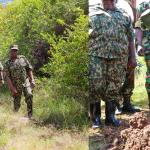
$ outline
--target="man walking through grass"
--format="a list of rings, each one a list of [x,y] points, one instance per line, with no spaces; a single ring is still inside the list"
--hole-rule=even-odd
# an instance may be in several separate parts
[[[33,97],[32,90],[35,86],[34,78],[33,75],[32,71],[32,67],[28,60],[22,55],[18,55],[18,45],[12,45],[10,48],[10,57],[8,61],[5,64],[4,70],[6,75],[6,78],[9,88],[11,91],[14,101],[14,111],[17,113],[20,107],[21,97],[22,93],[24,94],[26,103],[27,105],[28,117],[31,118],[32,116],[32,101]]]

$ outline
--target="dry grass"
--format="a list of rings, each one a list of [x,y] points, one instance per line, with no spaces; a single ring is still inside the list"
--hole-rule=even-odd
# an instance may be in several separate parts
[[[11,108],[7,105],[2,105],[0,108],[0,150],[86,150],[88,149],[88,145],[87,134],[82,132],[83,133],[75,132],[77,131],[65,130],[59,130],[54,127],[50,125],[46,126],[40,126],[37,122],[29,120],[25,117],[21,117],[24,115],[21,113],[17,114],[11,111]]]

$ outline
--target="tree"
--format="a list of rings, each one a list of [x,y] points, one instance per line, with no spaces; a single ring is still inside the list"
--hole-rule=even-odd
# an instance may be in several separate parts
[[[15,43],[19,44],[21,53],[25,55],[30,58],[33,62],[34,64],[38,64],[40,65],[36,68],[42,67],[43,63],[47,63],[48,59],[47,50],[48,52],[50,44],[46,42],[42,35],[50,35],[54,34],[59,35],[63,35],[63,33],[66,27],[67,26],[74,23],[74,21],[80,14],[83,10],[82,10],[87,4],[85,0],[78,1],[74,0],[16,0],[11,4],[10,4],[5,8],[1,9],[0,22],[1,30],[0,37],[1,41],[0,42],[2,43],[0,47],[2,51],[0,55],[1,59],[7,55],[7,51],[11,43]],[[37,55],[33,55],[39,51],[39,55],[43,56],[42,60],[46,60],[41,62],[41,59],[38,58]]]
[[[52,58],[53,58],[43,69],[43,71],[48,72],[53,76],[51,76],[51,80],[55,80],[54,81],[57,85],[58,83],[60,88],[59,93],[64,95],[76,97],[79,99],[81,98],[82,100],[87,98],[87,89],[88,77],[87,79],[88,73],[87,69],[88,59],[87,51],[88,39],[88,17],[82,14],[76,20],[74,24],[70,26],[70,28],[65,30],[65,37],[58,37],[54,36],[53,39],[48,37],[45,37],[52,46]]]

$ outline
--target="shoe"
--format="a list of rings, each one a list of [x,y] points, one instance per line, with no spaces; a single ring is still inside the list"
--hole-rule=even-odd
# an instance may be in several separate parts
[[[117,108],[115,112],[115,115],[121,115],[122,113],[122,109],[121,108]]]
[[[108,101],[107,103],[106,101],[105,109],[105,113],[106,117],[105,122],[106,125],[111,125],[117,127],[119,127],[121,125],[121,121],[117,120],[115,117],[116,106],[116,102],[114,101]]]
[[[134,107],[131,103],[131,102],[130,98],[125,98],[123,103],[122,112],[125,113],[133,113],[131,114],[138,112],[142,111],[138,108]]]
[[[32,117],[32,113],[30,113],[32,112],[28,113],[28,118],[31,119]]]
[[[101,118],[101,108],[99,100],[98,102],[96,102],[92,104],[90,104],[90,118],[92,121],[93,122],[92,127],[93,129],[98,128],[100,127],[101,123],[100,116]]]
[[[32,104],[33,106],[32,102],[33,104],[32,100],[33,102],[32,97],[28,97],[30,98],[26,100],[27,102],[27,106],[28,118],[31,119],[33,112],[33,107]]]
[[[121,115],[122,113],[122,109],[119,103],[116,103],[116,106],[115,115]]]
[[[100,127],[101,125],[101,121],[99,116],[96,116],[94,120],[93,121],[92,128],[95,129]]]

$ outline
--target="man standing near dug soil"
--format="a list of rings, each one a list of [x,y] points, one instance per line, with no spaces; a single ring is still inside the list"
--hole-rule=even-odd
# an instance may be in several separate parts
[[[22,93],[24,93],[25,99],[27,105],[28,117],[31,118],[32,116],[32,101],[33,97],[32,92],[32,88],[36,87],[35,86],[35,83],[32,71],[32,67],[31,65],[25,57],[26,56],[20,55],[18,55],[18,45],[14,45],[10,47],[10,57],[8,61],[6,63],[4,69],[6,76],[6,78],[9,88],[11,91],[14,101],[14,111],[17,113],[20,107],[21,97]]]
[[[90,114],[93,124],[93,128],[99,127],[101,124],[100,115],[101,117],[100,102],[101,98],[105,103],[105,113],[106,117],[105,122],[106,125],[112,125],[117,127],[121,125],[121,122],[115,118],[115,114],[116,106],[121,98],[120,95],[120,91],[122,87],[122,83],[124,83],[126,74],[127,66],[131,68],[135,68],[136,66],[135,52],[134,43],[134,37],[132,23],[130,17],[123,11],[115,6],[115,0],[102,0],[102,7],[96,7],[90,14],[90,28],[89,51],[89,90],[90,110]]]
[[[141,110],[137,108],[132,105],[132,103],[131,99],[133,92],[134,88],[135,74],[134,76],[135,72],[135,68],[128,67],[127,69],[125,81],[122,88],[121,93],[121,94],[123,98],[123,107],[121,108],[120,109],[118,104],[118,110],[120,111],[116,112],[119,114],[124,113],[133,113],[138,112]],[[126,11],[131,18],[133,26],[135,24],[136,18],[136,1],[138,0],[117,0],[117,6],[122,9]]]

